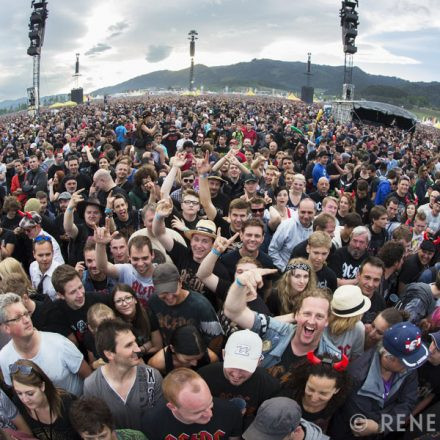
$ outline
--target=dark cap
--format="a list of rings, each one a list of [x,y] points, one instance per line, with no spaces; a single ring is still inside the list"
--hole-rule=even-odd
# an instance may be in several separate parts
[[[259,408],[257,414],[253,422],[243,434],[243,438],[246,440],[282,440],[296,429],[300,422],[302,413],[301,409],[297,402],[287,397],[277,397],[266,400]]]
[[[432,241],[430,240],[423,240],[420,246],[420,249],[429,252],[436,252],[436,247]]]
[[[325,150],[321,150],[317,155],[318,158],[326,156],[329,156],[329,153]]]
[[[251,174],[247,174],[244,179],[244,183],[251,182],[257,182],[258,180],[256,176],[254,174],[250,173]]]
[[[178,282],[180,279],[180,275],[178,270],[176,266],[172,263],[163,263],[156,267],[153,273],[153,281],[155,293],[158,295],[162,293],[176,293],[178,286]]]

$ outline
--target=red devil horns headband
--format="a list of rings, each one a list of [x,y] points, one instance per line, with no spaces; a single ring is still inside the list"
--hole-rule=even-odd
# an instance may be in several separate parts
[[[26,217],[30,219],[32,219],[32,214],[29,212],[25,212],[18,210],[18,214],[22,217]]]
[[[307,358],[309,362],[313,365],[318,365],[322,363],[326,363],[332,366],[334,370],[338,371],[339,372],[345,371],[349,363],[349,361],[348,357],[344,354],[342,354],[342,356],[341,360],[337,362],[333,362],[333,360],[329,358],[325,358],[321,359],[317,357],[313,351],[311,351],[307,353]]]

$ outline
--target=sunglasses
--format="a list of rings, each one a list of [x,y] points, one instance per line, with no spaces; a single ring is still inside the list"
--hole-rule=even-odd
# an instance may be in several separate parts
[[[32,367],[27,365],[23,365],[15,363],[9,365],[9,373],[11,374],[15,374],[19,372],[27,376],[31,374],[32,370]]]
[[[194,179],[189,179],[186,178],[182,179],[182,182],[185,183],[193,183],[194,181]]]
[[[34,243],[43,242],[52,242],[52,241],[51,237],[43,235],[39,235],[41,236],[37,236],[34,240]]]
[[[255,208],[251,209],[252,213],[264,213],[265,209],[266,208]]]

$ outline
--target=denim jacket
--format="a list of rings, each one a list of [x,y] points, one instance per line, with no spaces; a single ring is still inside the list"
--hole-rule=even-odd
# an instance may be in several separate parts
[[[261,364],[261,367],[268,368],[279,363],[282,356],[294,335],[296,330],[296,325],[283,322],[260,313],[255,312],[255,316],[254,323],[251,329],[255,333],[259,334],[263,341],[263,352],[264,358]],[[323,333],[320,339],[319,345],[316,352],[319,355],[326,353],[333,355],[337,357],[341,357],[341,353]]]

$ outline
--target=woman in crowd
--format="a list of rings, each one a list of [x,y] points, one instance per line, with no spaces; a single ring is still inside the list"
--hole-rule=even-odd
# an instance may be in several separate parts
[[[346,192],[341,192],[338,201],[338,209],[336,217],[339,222],[340,227],[345,225],[345,223],[344,219],[347,214],[351,212],[354,212],[354,201],[350,194],[344,193]]]
[[[415,216],[417,211],[417,207],[416,203],[412,201],[408,201],[408,202],[405,207],[404,213],[402,215],[401,223],[412,228],[414,225]]]
[[[306,150],[304,145],[302,143],[298,143],[293,153],[294,168],[295,172],[300,173],[304,172],[306,168],[307,164]]]
[[[348,359],[344,356],[340,359],[336,359],[329,355],[317,356],[312,352],[307,353],[307,362],[298,364],[291,372],[288,382],[284,383],[282,394],[287,397],[294,399],[300,406],[302,410],[302,417],[306,420],[314,423],[326,432],[330,419],[333,415],[345,401],[351,389],[351,382],[350,377],[346,371],[348,364]]]
[[[40,440],[76,440],[80,438],[71,425],[68,414],[71,405],[75,398],[73,395],[61,389],[57,389],[52,382],[38,365],[29,360],[21,359],[10,365],[9,369],[15,394],[14,400],[20,412],[23,416],[27,424],[30,428],[34,436]]]
[[[287,206],[289,199],[289,193],[287,188],[283,186],[278,186],[273,193],[273,204],[270,208],[265,210],[264,216],[264,220],[268,222],[268,225],[271,230],[274,231],[282,221],[291,218],[295,210]]]
[[[137,343],[140,348],[142,354],[147,357],[161,349],[163,344],[157,320],[151,312],[147,312],[137,299],[134,290],[128,285],[119,283],[114,287],[111,300],[116,316],[132,324]]]
[[[317,283],[316,279],[316,275],[310,263],[306,260],[302,258],[294,258],[289,261],[283,274],[277,284],[268,298],[266,302],[268,307],[272,314],[276,316],[294,313],[297,311],[300,297],[310,290],[316,287]]]
[[[171,371],[176,368],[184,367],[196,369],[208,364],[219,360],[217,355],[205,345],[202,337],[196,327],[192,325],[186,325],[176,328],[173,332],[170,339],[170,344],[155,354],[148,362],[149,365],[159,370],[165,376]]]
[[[348,163],[344,165],[344,170],[347,174],[343,174],[340,178],[340,183],[339,188],[344,190],[344,192],[351,193],[355,188],[356,190],[356,181],[354,173],[354,166],[352,163]]]
[[[338,287],[334,292],[331,303],[331,313],[329,319],[329,324],[325,331],[328,337],[337,348],[350,359],[360,356],[364,350],[365,327],[361,320],[363,314],[371,308],[371,302],[369,298],[363,295],[360,287],[349,285]]]
[[[157,180],[157,174],[153,166],[149,165],[142,166],[144,167],[139,168],[134,177],[134,186],[129,195],[130,200],[135,208],[138,210],[142,208],[145,203],[151,203],[156,202],[156,187],[155,183]]]
[[[289,193],[288,206],[297,212],[299,204],[302,199],[306,197],[305,191],[306,183],[305,177],[301,174],[295,174],[292,184],[290,188]]]
[[[49,197],[51,203],[53,203],[57,201],[59,196],[62,191],[62,183],[65,176],[65,172],[61,170],[57,170],[59,171],[56,171],[53,178],[48,181]]]

